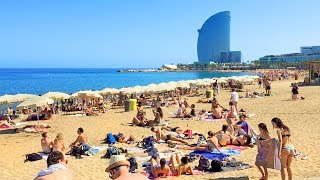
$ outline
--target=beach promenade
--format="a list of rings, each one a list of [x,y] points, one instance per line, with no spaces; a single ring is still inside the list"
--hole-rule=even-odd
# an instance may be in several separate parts
[[[278,116],[291,130],[291,136],[292,142],[296,149],[303,155],[308,155],[309,159],[305,160],[301,160],[301,156],[293,159],[292,166],[294,179],[320,179],[320,159],[317,146],[320,142],[320,86],[299,87],[299,92],[305,99],[300,99],[295,101],[291,100],[291,83],[296,82],[292,79],[286,80],[272,82],[272,92],[273,96],[250,99],[240,99],[238,107],[243,109],[248,113],[256,115],[247,120],[248,124],[255,129],[258,130],[258,124],[262,122],[267,125],[272,137],[276,137],[276,133],[272,128],[271,119]],[[53,120],[40,122],[53,126],[48,131],[49,137],[53,140],[57,133],[63,133],[65,137],[65,141],[67,145],[74,141],[77,136],[77,128],[82,127],[89,138],[89,145],[100,146],[100,140],[104,138],[107,133],[117,133],[122,132],[126,134],[132,134],[140,140],[142,136],[149,136],[153,135],[149,128],[127,126],[121,125],[131,122],[137,111],[126,112],[122,109],[108,109],[106,113],[93,117],[88,116],[82,117],[77,117],[58,115],[54,116]],[[33,179],[40,170],[46,168],[46,162],[43,160],[24,163],[25,158],[25,154],[41,151],[40,140],[42,135],[38,134],[30,134],[20,133],[18,134],[0,134],[0,143],[1,151],[0,166],[2,170],[0,174],[0,179]],[[100,158],[106,152],[104,151],[92,156],[86,156],[82,159],[69,158],[68,167],[75,173],[75,179],[108,179],[109,174],[104,171],[109,164],[109,160]],[[171,177],[167,179],[209,179],[233,177],[247,177],[250,179],[258,179],[262,176],[254,165],[257,150],[256,146],[243,151],[236,159],[254,166],[249,169],[193,176]],[[171,127],[180,126],[184,127],[188,126],[198,132],[205,134],[210,130],[217,132],[226,121],[212,122],[207,122],[196,120],[185,120],[171,118],[171,112],[177,112],[177,107],[172,106],[163,109],[164,113],[164,120],[169,120]],[[228,108],[228,103],[230,99],[230,92],[226,90],[222,90],[218,96],[219,103],[224,107]],[[205,104],[195,103],[200,99],[204,99],[204,97],[190,97],[188,100],[189,104],[195,104],[197,110],[212,108],[210,103]],[[264,89],[258,87],[257,83],[254,85],[246,85],[244,89],[249,89],[253,92],[264,92]],[[276,170],[270,170],[270,179],[276,180],[280,179],[280,171]],[[146,119],[153,119],[152,108],[143,110],[147,111]],[[31,122],[28,124],[36,124],[36,122]],[[240,96],[245,94],[240,92]],[[182,151],[186,153],[189,151]]]

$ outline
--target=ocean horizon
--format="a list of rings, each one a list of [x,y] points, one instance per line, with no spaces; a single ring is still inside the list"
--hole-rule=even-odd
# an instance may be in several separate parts
[[[71,93],[82,90],[101,90],[108,87],[111,88],[116,88],[129,87],[139,85],[147,85],[153,83],[157,84],[164,82],[186,80],[209,78],[227,77],[234,76],[253,75],[248,72],[121,72],[121,73],[116,70],[125,69],[158,69],[156,68],[0,68],[0,95],[24,93],[41,95],[51,91],[57,91],[67,93]]]

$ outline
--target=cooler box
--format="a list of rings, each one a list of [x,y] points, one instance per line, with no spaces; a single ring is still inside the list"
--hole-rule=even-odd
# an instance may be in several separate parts
[[[129,100],[125,100],[124,102],[124,106],[125,112],[127,112],[131,111],[132,106],[132,102]]]

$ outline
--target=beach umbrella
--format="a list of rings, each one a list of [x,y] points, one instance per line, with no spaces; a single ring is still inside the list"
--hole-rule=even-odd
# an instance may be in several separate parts
[[[99,93],[99,91],[96,91],[89,90],[85,91],[79,91],[75,93],[72,94],[71,97],[76,98],[96,98],[103,99],[103,98]]]
[[[21,103],[17,106],[17,110],[21,110],[25,108],[35,108],[51,104],[55,103],[54,102],[54,100],[46,97],[36,96],[34,97],[32,97],[27,99]]]
[[[106,88],[100,91],[98,92],[103,95],[112,94],[118,94],[120,91],[118,89],[112,88]]]
[[[8,104],[12,103],[21,102],[29,98],[33,97],[37,97],[37,95],[29,94],[18,94],[14,95],[5,95],[0,97],[0,104]]]
[[[59,92],[49,92],[43,95],[41,96],[44,97],[50,98],[54,100],[69,99],[70,97],[70,95],[65,93]]]

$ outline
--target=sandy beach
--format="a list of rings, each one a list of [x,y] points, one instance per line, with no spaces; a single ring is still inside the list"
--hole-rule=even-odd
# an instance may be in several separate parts
[[[320,128],[320,86],[299,87],[299,92],[306,100],[291,101],[291,91],[290,84],[295,81],[291,79],[290,80],[276,81],[272,83],[272,90],[273,96],[256,99],[239,99],[239,108],[244,109],[248,113],[256,115],[246,121],[256,130],[259,123],[266,123],[273,138],[277,136],[272,128],[271,121],[272,117],[279,117],[291,129],[293,145],[303,155],[309,155],[309,160],[301,160],[301,157],[293,159],[292,166],[294,179],[320,179],[320,160],[316,146],[320,143],[320,134],[318,133]],[[100,146],[100,140],[104,138],[107,133],[115,133],[122,132],[126,134],[132,134],[140,140],[142,136],[148,136],[153,135],[149,128],[135,127],[120,125],[131,122],[136,113],[136,111],[126,112],[122,109],[112,109],[101,115],[96,117],[74,117],[70,116],[56,115],[53,120],[40,122],[53,126],[48,131],[49,137],[53,140],[57,133],[64,133],[67,146],[76,139],[77,135],[76,131],[78,127],[82,127],[87,134],[91,145]],[[25,154],[41,151],[40,140],[42,135],[38,134],[30,134],[20,133],[18,134],[0,134],[0,142],[1,152],[0,165],[2,172],[0,175],[0,179],[33,179],[40,170],[47,167],[44,160],[24,163],[25,158]],[[104,172],[109,160],[100,158],[105,152],[104,150],[96,155],[89,157],[86,156],[82,159],[69,158],[68,167],[74,171],[75,179],[108,179],[108,173]],[[218,131],[226,121],[214,122],[215,123],[196,120],[185,120],[170,118],[170,112],[176,112],[177,107],[168,107],[164,109],[164,120],[169,120],[171,126],[180,126],[184,127],[188,126],[198,132],[205,133],[209,130]],[[249,168],[249,169],[192,176],[183,176],[175,179],[204,179],[248,177],[251,179],[260,179],[260,174],[257,167]],[[253,147],[243,151],[236,159],[254,166],[257,148]],[[231,93],[227,90],[222,90],[218,96],[218,100],[222,106],[227,108]],[[211,104],[204,104],[194,103],[205,97],[191,97],[187,102],[196,104],[196,109],[210,109]],[[259,89],[257,83],[253,85],[246,85],[244,89],[249,89],[253,92],[264,92],[263,88]],[[274,170],[270,170],[270,179],[280,179],[280,171]],[[152,108],[146,109],[148,119],[153,119]],[[36,122],[31,122],[27,124],[36,124]],[[244,92],[239,94],[244,96]]]

